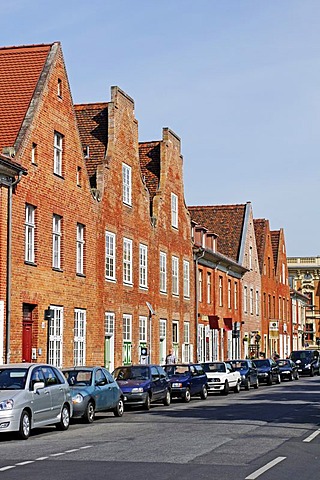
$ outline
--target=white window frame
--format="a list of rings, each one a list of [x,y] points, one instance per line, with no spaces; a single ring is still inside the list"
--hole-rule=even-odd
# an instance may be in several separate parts
[[[86,363],[86,310],[77,308],[74,311],[74,366],[84,366]]]
[[[190,298],[190,262],[186,260],[184,260],[183,263],[183,282],[184,298]]]
[[[115,325],[115,313],[113,312],[105,312],[105,336],[110,337],[114,335]]]
[[[211,273],[211,272],[207,272],[207,304],[211,304],[211,297],[212,285],[211,278],[212,280]]]
[[[139,286],[142,288],[147,289],[148,287],[148,248],[145,244],[140,244],[139,247]]]
[[[147,343],[147,330],[148,320],[147,316],[139,316],[139,339],[140,343]]]
[[[35,227],[36,229],[35,220],[35,213],[36,207],[30,204],[26,204],[25,211],[25,262],[35,263]]]
[[[253,314],[253,288],[250,288],[249,297],[250,315],[251,314]]]
[[[167,292],[167,254],[164,252],[160,252],[160,292],[165,293]]]
[[[172,256],[172,294],[178,296],[179,294],[179,261],[178,257],[174,256]]]
[[[238,282],[234,282],[234,310],[237,310],[238,308]]]
[[[123,283],[132,285],[132,240],[124,237],[123,242]]]
[[[222,307],[223,305],[223,277],[221,276],[219,276],[219,306]]]
[[[243,295],[243,301],[244,313],[247,313],[248,294],[248,287],[246,286],[244,286]]]
[[[186,322],[185,320],[184,325],[184,343],[185,345],[190,343],[190,322]]]
[[[32,144],[31,157],[31,162],[33,165],[37,165],[37,144],[33,142]]]
[[[175,344],[179,344],[179,321],[175,320],[173,320],[172,323],[172,343]]]
[[[85,234],[85,227],[82,223],[77,223],[77,227],[76,254],[76,273],[80,275],[84,275],[84,250],[85,242],[84,238]]]
[[[48,357],[48,363],[60,368],[62,367],[63,359],[63,307],[59,306],[55,306],[51,305],[50,308],[53,312],[53,317],[48,322],[49,336]]]
[[[60,269],[61,267],[61,241],[62,233],[61,229],[62,219],[61,215],[53,214],[53,218],[52,241],[52,267],[56,269]]]
[[[123,342],[131,342],[132,340],[132,315],[130,314],[123,314]]]
[[[130,166],[124,163],[122,163],[122,170],[123,190],[123,203],[130,206],[132,205],[132,170]]]
[[[105,234],[105,275],[106,279],[114,281],[116,278],[116,236],[113,232],[106,231]]]
[[[198,272],[198,298],[199,302],[202,302],[202,295],[203,277],[203,271],[199,269]]]
[[[228,279],[228,290],[227,294],[228,298],[228,308],[231,309],[231,296],[232,298],[231,292],[232,284],[231,286],[231,281],[232,280]]]
[[[159,322],[159,336],[160,340],[164,340],[166,338],[167,328],[167,323],[166,319],[160,319]]]
[[[171,223],[172,227],[177,229],[178,227],[178,197],[176,194],[172,193],[171,194]]]
[[[54,133],[54,174],[61,176],[62,176],[62,167],[63,147],[63,138],[64,138],[62,134],[56,131]]]
[[[257,290],[256,289],[255,305],[256,312],[255,312],[257,316],[259,315],[260,307],[260,300],[259,291]]]

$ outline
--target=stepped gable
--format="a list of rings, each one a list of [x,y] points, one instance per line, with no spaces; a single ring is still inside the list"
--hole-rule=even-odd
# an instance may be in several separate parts
[[[5,147],[13,147],[26,114],[48,55],[53,44],[43,44],[39,45],[21,46],[0,48],[0,151]]]
[[[89,154],[87,159],[86,157],[86,164],[89,177],[93,177],[96,172],[97,165],[101,164],[104,161],[107,147],[108,137],[108,102],[103,103],[79,104],[74,106],[82,145],[85,152],[87,146],[89,146]]]
[[[280,240],[280,230],[276,230],[278,231],[272,231],[270,232],[271,238],[272,248],[274,261],[275,271],[277,271],[278,255]]]
[[[253,221],[256,240],[256,244],[257,248],[259,262],[260,272],[263,272],[264,256],[265,249],[266,245],[266,234],[268,221],[265,219],[254,219]]]
[[[158,191],[160,179],[160,141],[155,141],[151,142],[139,142],[139,155],[141,170],[143,176],[150,195],[150,199],[151,201]]]
[[[218,235],[217,242],[217,250],[227,257],[232,259],[236,262],[239,262],[239,255],[241,244],[244,220],[246,208],[246,204],[237,204],[233,205],[198,206],[192,206],[188,207],[192,220],[204,226]]]

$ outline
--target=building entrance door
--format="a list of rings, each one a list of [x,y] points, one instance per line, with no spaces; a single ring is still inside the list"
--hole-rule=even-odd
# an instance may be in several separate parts
[[[33,323],[32,312],[35,306],[24,304],[23,307],[23,318],[22,341],[22,362],[31,362],[32,358],[32,327]]]

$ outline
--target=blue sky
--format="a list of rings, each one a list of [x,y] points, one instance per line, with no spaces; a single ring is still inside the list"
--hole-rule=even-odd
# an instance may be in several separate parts
[[[320,0],[54,0],[1,0],[1,46],[61,41],[74,102],[81,103],[110,100],[110,86],[117,85],[134,98],[136,116],[139,122],[139,139],[143,141],[161,139],[163,127],[169,127],[181,138],[184,161],[185,198],[188,205],[230,204],[251,201],[255,218],[268,218],[272,229],[284,228],[288,256],[320,255],[319,187],[320,171]]]

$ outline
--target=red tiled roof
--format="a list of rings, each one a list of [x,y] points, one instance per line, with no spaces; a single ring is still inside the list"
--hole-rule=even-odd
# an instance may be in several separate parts
[[[268,220],[264,219],[254,219],[253,221],[256,240],[257,249],[259,262],[260,272],[263,272],[264,258],[265,251],[266,245],[266,238],[268,226]]]
[[[156,141],[152,142],[143,142],[139,143],[139,156],[142,175],[144,176],[146,184],[150,194],[150,200],[154,197],[157,192],[159,186],[160,178],[160,141]]]
[[[272,231],[270,232],[271,236],[271,240],[273,253],[274,262],[275,270],[276,272],[277,267],[278,257],[280,238],[280,230],[276,230],[278,231]]]
[[[107,147],[108,135],[108,103],[95,103],[91,104],[87,104],[75,105],[75,111],[80,135],[83,148],[89,145],[89,157],[86,162],[89,177],[92,177],[96,171],[97,165],[102,163],[104,161]]]
[[[44,44],[42,45],[36,45],[0,48],[0,152],[5,147],[14,145],[16,139],[28,108],[52,44]]]
[[[202,206],[190,206],[188,207],[192,220],[204,226],[218,235],[217,242],[217,250],[224,255],[238,262],[241,245],[241,240],[242,236],[244,219],[246,210],[246,204],[236,204],[234,205]]]

